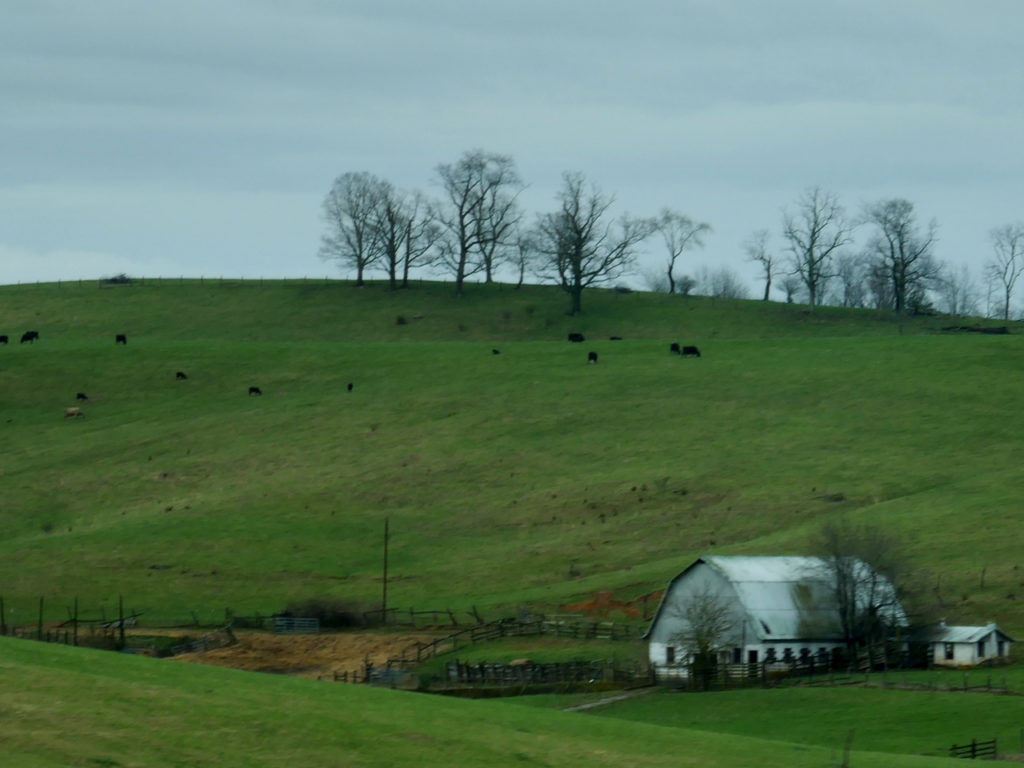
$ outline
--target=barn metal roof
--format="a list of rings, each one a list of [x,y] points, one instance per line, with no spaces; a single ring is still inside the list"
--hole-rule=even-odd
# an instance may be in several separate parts
[[[948,625],[943,621],[923,628],[916,634],[919,638],[928,642],[959,643],[975,643],[987,637],[990,633],[995,632],[1001,635],[1004,639],[1012,642],[1013,638],[999,628],[994,621],[982,626]]]
[[[797,556],[712,556],[701,557],[674,579],[674,583],[695,567],[703,563],[717,571],[731,583],[749,619],[749,626],[764,643],[798,639],[821,640],[843,640],[843,633],[828,578],[829,570],[825,560],[817,557]],[[907,619],[890,583],[883,579],[882,589],[890,592],[894,605],[892,619],[906,627]],[[651,627],[657,622],[670,590],[666,591]],[[858,560],[855,566],[870,571],[868,564]]]

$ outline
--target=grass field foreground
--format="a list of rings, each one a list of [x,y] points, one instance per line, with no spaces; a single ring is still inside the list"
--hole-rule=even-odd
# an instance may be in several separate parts
[[[597,728],[593,716],[484,702],[465,701],[357,686],[307,681],[0,638],[0,710],[5,720],[0,742],[6,767],[39,768],[46,766],[103,766],[133,768],[146,765],[204,767],[311,765],[336,766],[523,766],[632,766],[638,768],[687,765],[731,768],[755,764],[769,768],[815,768],[827,764],[835,752],[821,747],[602,718]],[[866,768],[946,765],[947,761],[904,755],[855,752],[852,764]]]

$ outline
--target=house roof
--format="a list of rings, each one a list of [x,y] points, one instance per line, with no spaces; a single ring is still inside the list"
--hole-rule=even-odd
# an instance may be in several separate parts
[[[843,634],[828,578],[829,570],[826,561],[818,557],[796,556],[712,556],[701,557],[673,579],[663,597],[651,625],[652,630],[660,616],[674,584],[694,568],[703,564],[715,570],[732,585],[749,620],[748,625],[763,643],[797,639],[820,640],[842,640]],[[892,594],[893,618],[898,624],[907,625],[906,617],[895,596],[895,591],[889,582],[883,579],[882,588]],[[870,566],[858,559],[854,567],[870,571]]]
[[[996,632],[1006,640],[1013,642],[1013,638],[997,626],[994,621],[982,626],[948,625],[943,621],[938,623],[921,628],[916,634],[918,638],[927,642],[960,643],[974,643],[986,638],[991,632]]]

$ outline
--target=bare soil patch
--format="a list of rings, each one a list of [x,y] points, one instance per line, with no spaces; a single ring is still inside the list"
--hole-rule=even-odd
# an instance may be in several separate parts
[[[279,635],[235,632],[239,643],[224,648],[175,656],[175,660],[311,678],[362,669],[367,660],[375,666],[383,666],[388,659],[400,656],[403,650],[417,642],[428,642],[436,636],[424,633],[385,634],[370,632],[349,632],[334,634],[302,635]]]

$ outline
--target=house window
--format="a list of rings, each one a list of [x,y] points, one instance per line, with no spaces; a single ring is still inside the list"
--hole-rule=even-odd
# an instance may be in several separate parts
[[[793,662],[793,657],[792,648],[786,646],[783,650],[783,661],[788,662]]]
[[[739,648],[732,648],[732,663],[737,664],[741,663],[742,659],[741,654],[743,649]]]
[[[671,646],[666,646],[665,657],[666,664],[675,664],[675,648]]]
[[[807,648],[801,648],[799,654],[800,652],[800,661],[805,664],[809,662],[810,656],[810,650]]]
[[[985,657],[986,643],[985,639],[983,639],[977,642],[977,653],[978,657]]]
[[[1001,657],[1005,655],[1005,642],[1002,640],[997,640],[997,655]]]
[[[944,659],[950,661],[954,659],[954,643],[944,643]]]
[[[766,650],[766,662],[776,662],[776,651],[774,647],[768,647]]]

